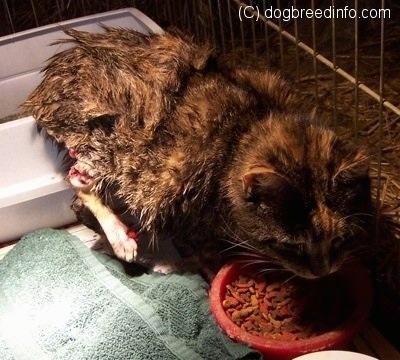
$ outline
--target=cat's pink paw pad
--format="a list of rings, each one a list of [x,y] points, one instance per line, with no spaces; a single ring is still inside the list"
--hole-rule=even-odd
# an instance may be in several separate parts
[[[127,232],[127,236],[131,239],[135,241],[139,240],[138,239],[138,235],[134,230],[130,229]]]
[[[113,250],[115,255],[120,259],[128,262],[132,262],[136,260],[137,254],[137,241],[138,237],[137,233],[132,230],[128,229],[123,223],[116,218],[115,218],[110,221],[103,224],[103,229],[106,234],[108,240]]]

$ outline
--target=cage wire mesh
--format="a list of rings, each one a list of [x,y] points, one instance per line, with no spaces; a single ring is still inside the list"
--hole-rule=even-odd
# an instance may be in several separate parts
[[[371,153],[372,161],[371,174],[373,182],[373,193],[376,205],[376,228],[375,245],[369,259],[379,293],[377,302],[388,311],[388,318],[379,316],[383,319],[400,319],[400,313],[400,166],[399,162],[400,140],[400,114],[399,103],[400,83],[396,75],[400,73],[400,5],[394,1],[382,1],[359,0],[350,1],[318,0],[302,1],[290,0],[171,0],[103,1],[75,0],[2,0],[0,11],[0,35],[6,35],[23,30],[77,17],[125,7],[136,7],[163,27],[173,26],[193,34],[196,41],[210,41],[224,58],[226,62],[241,66],[280,69],[295,82],[298,95],[305,110],[315,110],[317,118],[335,128],[337,132],[367,147]],[[331,10],[331,16],[309,17],[284,16],[284,9]],[[358,16],[363,9],[366,19]]]

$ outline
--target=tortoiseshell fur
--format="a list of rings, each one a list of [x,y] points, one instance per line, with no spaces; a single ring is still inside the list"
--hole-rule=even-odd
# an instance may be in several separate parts
[[[76,151],[79,160],[87,164],[95,183],[92,190],[117,213],[127,213],[139,220],[138,231],[145,232],[158,242],[162,234],[171,236],[181,251],[199,251],[213,245],[227,245],[239,249],[253,260],[265,260],[266,268],[273,261],[301,276],[310,278],[323,276],[335,271],[360,244],[365,227],[370,220],[370,182],[368,174],[368,157],[365,152],[337,136],[329,129],[316,125],[309,115],[296,108],[290,84],[277,73],[246,69],[233,69],[220,66],[208,46],[195,45],[189,37],[169,32],[159,35],[144,35],[125,29],[106,28],[103,34],[94,34],[67,30],[68,40],[73,47],[54,56],[44,70],[44,79],[23,105],[33,114],[38,124],[65,146]],[[83,220],[87,219],[85,208],[78,198],[74,207]]]

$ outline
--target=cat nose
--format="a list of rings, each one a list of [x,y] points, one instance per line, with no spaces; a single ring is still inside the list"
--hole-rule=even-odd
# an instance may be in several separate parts
[[[330,274],[331,272],[331,268],[329,267],[319,267],[315,268],[312,268],[311,271],[314,276],[318,278],[324,277]]]
[[[329,275],[331,272],[331,265],[329,260],[319,256],[315,257],[310,259],[310,266],[309,268],[312,275],[319,278],[319,277],[323,277]]]

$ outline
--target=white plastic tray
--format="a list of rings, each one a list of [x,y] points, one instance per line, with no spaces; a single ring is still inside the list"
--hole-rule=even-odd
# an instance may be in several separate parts
[[[53,144],[37,132],[33,117],[18,118],[18,107],[41,81],[40,71],[49,57],[69,45],[49,46],[52,42],[67,37],[60,29],[60,25],[82,30],[96,32],[102,31],[100,24],[134,29],[143,33],[162,32],[160,27],[138,10],[132,8],[128,8],[65,21],[0,38],[0,119],[5,117],[14,119],[0,124],[0,242],[18,239],[22,235],[32,230],[44,227],[59,227],[76,221],[70,206],[73,193],[64,179],[61,169],[61,157]]]
[[[144,33],[152,32],[157,33],[163,31],[160,27],[142,13],[136,9],[129,8],[80,18],[62,22],[18,33],[0,38],[0,118],[11,115],[17,112],[19,106],[29,94],[39,83],[41,79],[40,70],[51,56],[69,46],[68,44],[54,46],[50,46],[50,44],[67,36],[60,29],[61,26],[71,27],[80,30],[96,32],[102,31],[100,24],[131,28]]]

